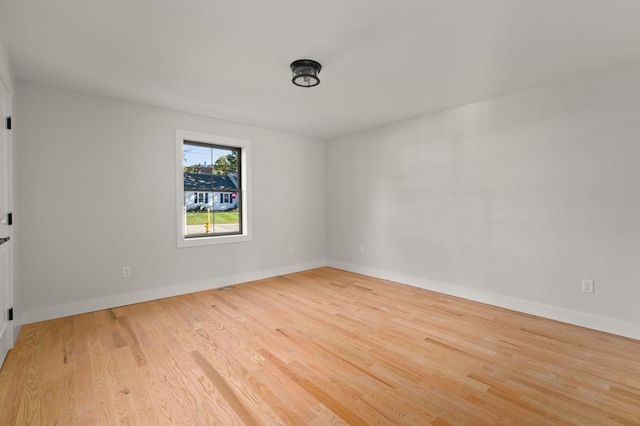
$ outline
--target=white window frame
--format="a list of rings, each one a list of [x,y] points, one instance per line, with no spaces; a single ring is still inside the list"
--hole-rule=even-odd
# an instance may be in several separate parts
[[[176,204],[177,244],[178,248],[244,242],[252,240],[251,231],[251,178],[251,142],[247,140],[177,129],[176,134]],[[240,149],[240,180],[242,187],[238,191],[242,213],[242,233],[231,235],[217,235],[185,238],[186,224],[186,215],[184,203],[184,180],[183,157],[183,147],[185,141],[197,142],[207,144],[227,146]]]

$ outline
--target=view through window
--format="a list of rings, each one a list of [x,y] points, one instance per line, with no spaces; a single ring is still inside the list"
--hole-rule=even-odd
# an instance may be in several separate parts
[[[242,199],[240,195],[242,191],[241,154],[241,148],[184,140],[183,147],[183,186],[185,221],[184,238],[192,238],[242,234]]]

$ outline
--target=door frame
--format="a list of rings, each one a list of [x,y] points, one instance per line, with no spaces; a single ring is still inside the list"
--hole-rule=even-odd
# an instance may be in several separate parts
[[[4,142],[6,170],[2,171],[5,175],[6,184],[5,205],[6,211],[0,212],[0,221],[5,225],[9,225],[7,214],[13,210],[13,130],[7,129],[7,117],[12,116],[13,87],[11,79],[6,67],[6,54],[0,43],[0,96],[7,98],[0,100],[5,106],[5,110],[1,117],[0,130],[3,134]],[[10,236],[10,240],[3,245],[7,255],[6,287],[5,291],[6,301],[6,306],[0,306],[0,315],[5,318],[4,329],[0,329],[0,366],[1,366],[9,350],[13,348],[19,330],[16,319],[15,313],[12,322],[8,318],[8,308],[14,308],[14,246],[13,226],[2,226],[6,229],[7,235],[0,235],[0,237]]]

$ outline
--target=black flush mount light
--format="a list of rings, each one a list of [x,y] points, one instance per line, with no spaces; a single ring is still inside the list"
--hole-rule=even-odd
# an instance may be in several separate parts
[[[300,59],[292,62],[290,66],[293,74],[292,83],[301,87],[312,87],[317,86],[320,82],[318,75],[322,68],[321,64],[315,61],[307,59]]]

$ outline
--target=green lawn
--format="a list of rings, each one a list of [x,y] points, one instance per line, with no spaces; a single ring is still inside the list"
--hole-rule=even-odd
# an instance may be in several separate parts
[[[212,223],[222,224],[239,223],[239,211],[227,211],[225,212],[187,212],[187,225],[201,225],[205,224],[208,220]]]

